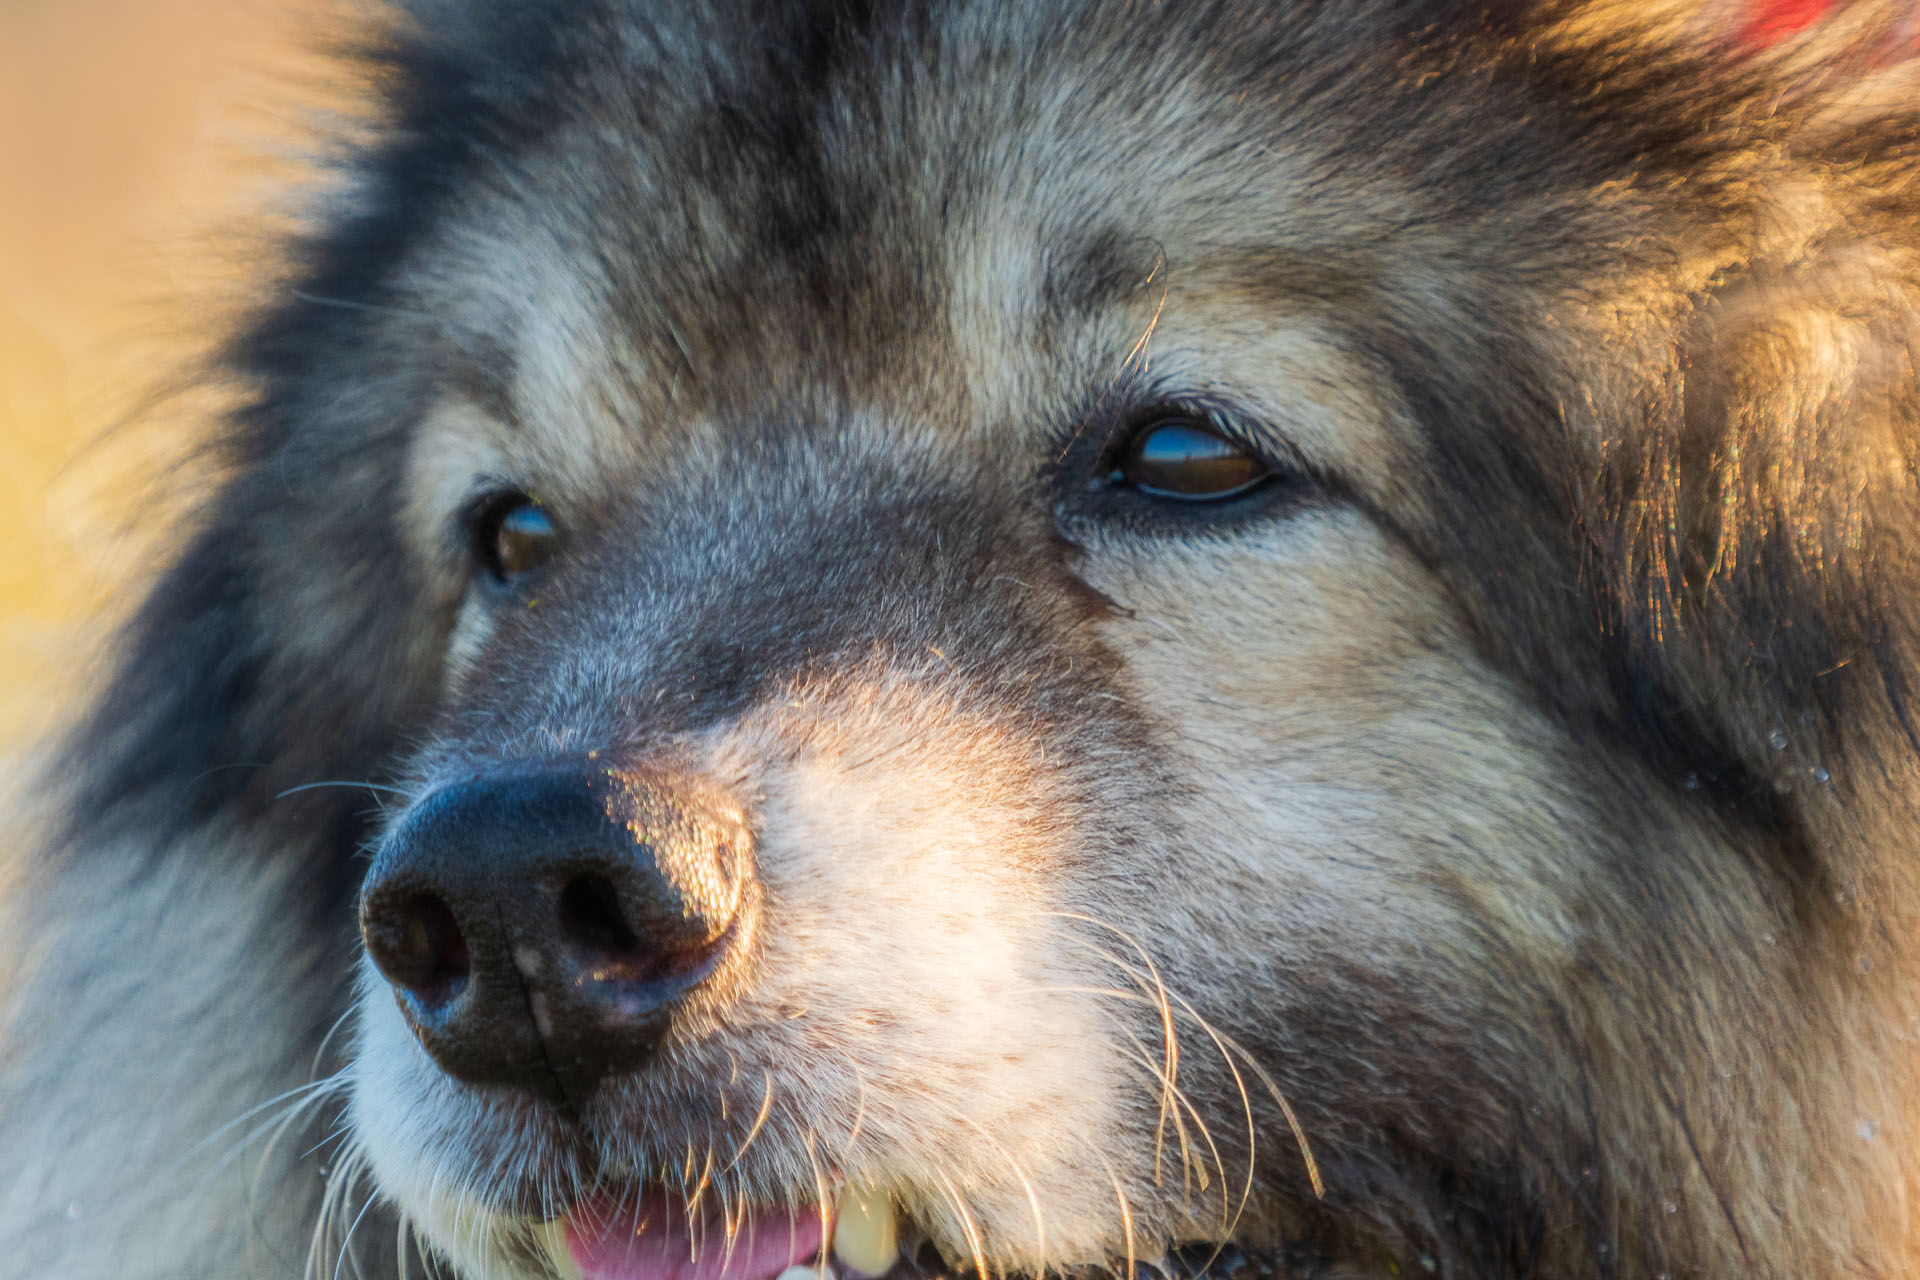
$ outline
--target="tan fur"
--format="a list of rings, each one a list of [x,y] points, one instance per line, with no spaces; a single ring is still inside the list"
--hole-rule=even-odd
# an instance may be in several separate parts
[[[18,947],[0,1076],[0,1276],[324,1274],[415,1248],[468,1280],[553,1280],[570,1210],[587,1193],[712,1195],[735,1225],[857,1185],[890,1199],[951,1272],[1040,1278],[1232,1243],[1312,1278],[1902,1277],[1920,1269],[1914,836],[1920,768],[1898,687],[1920,653],[1909,610],[1917,312],[1909,165],[1801,161],[1894,108],[1881,80],[1775,127],[1887,13],[1864,6],[1835,35],[1742,62],[1699,36],[1700,7],[1568,6],[1536,21],[1493,9],[1408,28],[1397,11],[1280,9],[1227,34],[1164,14],[966,4],[879,34],[789,87],[731,10],[571,16],[592,39],[528,143],[505,127],[389,261],[351,328],[267,330],[262,419],[196,546],[240,585],[128,644],[181,665],[107,696],[102,754],[166,750],[164,691],[200,678],[221,699],[192,773],[96,797],[4,899]],[[378,851],[442,788],[529,765],[608,759],[684,770],[752,837],[738,941],[675,1014],[657,1058],[561,1106],[442,1071],[349,931],[357,844]],[[1205,418],[1274,466],[1270,505],[1172,512],[1111,479],[1131,431],[1175,415]],[[1611,40],[1698,73],[1739,144],[1573,130],[1624,65]],[[538,498],[560,543],[540,577],[491,583],[464,540],[473,500],[504,490]],[[325,1172],[245,1133],[317,1073]],[[247,780],[197,815],[202,758]],[[1328,88],[1289,41],[1355,62]],[[345,1240],[365,1205],[381,1248]]]

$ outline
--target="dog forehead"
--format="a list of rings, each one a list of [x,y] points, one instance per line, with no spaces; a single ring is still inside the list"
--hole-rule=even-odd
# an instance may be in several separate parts
[[[1031,428],[1036,404],[1068,405],[1139,357],[1169,299],[1251,309],[1272,303],[1275,252],[1298,263],[1303,289],[1326,275],[1327,226],[1311,231],[1284,216],[1323,177],[1235,108],[1234,96],[1191,65],[1103,59],[1099,25],[1087,24],[1079,41],[1060,39],[978,82],[949,69],[968,60],[993,64],[1021,39],[1017,30],[953,31],[925,46],[898,39],[822,85],[747,75],[737,58],[716,70],[710,94],[662,105],[643,123],[591,75],[559,125],[502,162],[510,173],[448,217],[412,277],[441,330],[444,379],[492,414],[608,458],[640,451],[677,424],[867,410],[953,438]],[[1255,250],[1264,268],[1240,269]]]

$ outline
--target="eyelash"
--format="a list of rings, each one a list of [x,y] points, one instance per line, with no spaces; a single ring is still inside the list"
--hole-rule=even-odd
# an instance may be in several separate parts
[[[1085,425],[1062,453],[1059,473],[1064,488],[1060,516],[1118,524],[1143,534],[1223,532],[1315,493],[1313,473],[1291,451],[1249,428],[1230,407],[1212,397],[1166,396],[1145,401],[1146,407],[1115,417],[1097,442]],[[1224,466],[1225,481],[1217,494],[1200,489],[1176,491],[1164,485],[1157,491],[1129,480],[1123,473],[1143,438],[1161,427],[1182,425],[1223,442],[1261,472],[1241,484],[1232,484],[1231,465]],[[1194,462],[1203,479],[1206,460],[1179,454],[1176,442],[1170,455],[1181,469]]]

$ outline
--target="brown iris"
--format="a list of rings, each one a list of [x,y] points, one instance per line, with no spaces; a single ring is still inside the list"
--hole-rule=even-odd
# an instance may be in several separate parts
[[[544,509],[530,496],[519,493],[501,494],[480,507],[473,520],[473,538],[476,554],[495,579],[510,583],[540,567],[552,556],[556,542],[556,530]]]
[[[1266,463],[1227,437],[1191,418],[1172,418],[1155,422],[1136,434],[1128,444],[1118,471],[1119,477],[1141,493],[1153,497],[1187,501],[1218,501],[1253,489],[1273,473]]]

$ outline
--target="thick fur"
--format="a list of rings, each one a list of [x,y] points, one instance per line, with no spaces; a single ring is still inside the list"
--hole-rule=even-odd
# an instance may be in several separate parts
[[[1855,5],[1781,45],[1737,48],[1719,7],[1366,0],[1276,4],[507,0],[419,6],[370,57],[384,130],[227,366],[246,402],[214,444],[226,477],[122,640],[117,669],[51,775],[59,803],[6,890],[0,1275],[48,1278],[384,1273],[416,1248],[474,1280],[548,1275],[542,1224],[587,1183],[703,1185],[735,1210],[857,1181],[890,1195],[955,1268],[1034,1275],[1227,1239],[1278,1252],[1299,1275],[1904,1277],[1920,1273],[1914,913],[1920,912],[1920,142],[1905,9]],[[446,1078],[414,1043],[352,932],[362,850],[444,780],[505,763],[600,750],[673,757],[741,799],[763,896],[748,950],[682,1012],[660,1061],[565,1110]],[[1209,413],[1291,471],[1249,506],[1179,508],[1090,486],[1112,444],[1165,404]],[[537,493],[562,533],[559,557],[511,599],[476,582],[459,519],[487,484]]]

